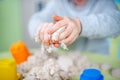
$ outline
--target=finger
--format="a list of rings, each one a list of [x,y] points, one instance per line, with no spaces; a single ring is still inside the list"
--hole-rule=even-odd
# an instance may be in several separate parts
[[[52,27],[53,25],[53,23],[49,23],[51,24],[47,24],[49,25],[47,26],[45,31],[44,32],[44,42],[48,47],[50,44],[50,34],[48,34],[48,29]]]
[[[44,25],[40,27],[42,27],[40,31],[40,41],[41,39],[43,43],[44,41],[44,32],[48,24],[49,23],[44,23],[46,24],[42,24]]]
[[[35,40],[37,43],[40,39],[40,31],[43,25],[44,24],[40,24],[37,29],[35,35]]]
[[[41,28],[43,24],[40,24],[37,29],[36,32],[35,36],[38,36],[40,33]]]
[[[57,41],[52,41],[52,44],[56,44],[60,42]]]
[[[64,43],[67,45],[69,45],[75,41],[78,36],[79,35],[75,32],[77,31],[73,31],[69,37],[64,40]]]
[[[63,19],[63,17],[57,15],[53,15],[52,17],[54,21],[59,21]]]
[[[72,33],[73,29],[69,26],[65,29],[65,31],[60,34],[59,39],[60,41],[66,38]]]
[[[52,34],[60,28],[67,25],[67,22],[64,20],[63,20],[56,22],[56,23],[53,27],[49,29],[49,33]]]
[[[55,43],[57,44],[52,44],[57,48],[61,47],[60,46],[60,43]]]

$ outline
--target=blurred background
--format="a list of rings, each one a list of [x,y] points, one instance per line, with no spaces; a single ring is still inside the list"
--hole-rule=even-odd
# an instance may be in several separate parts
[[[29,34],[28,31],[28,23],[30,19],[30,18],[35,12],[40,11],[43,9],[44,9],[45,5],[51,1],[52,0],[0,0],[0,52],[3,51],[8,51],[11,44],[20,40],[24,41],[29,48],[35,48],[39,47],[39,44],[36,44],[33,39],[31,39]],[[114,39],[109,39],[111,46],[111,52],[115,53],[119,53],[119,58],[120,56],[120,37],[118,37]],[[116,6],[117,4],[120,10],[120,0],[114,0],[116,4]]]
[[[3,51],[8,51],[11,44],[20,40],[24,41],[27,45],[30,48],[34,48],[39,46],[40,45],[35,44],[34,40],[31,39],[29,34],[28,31],[28,23],[30,19],[30,18],[34,13],[43,9],[44,7],[50,0],[0,0],[0,52]]]

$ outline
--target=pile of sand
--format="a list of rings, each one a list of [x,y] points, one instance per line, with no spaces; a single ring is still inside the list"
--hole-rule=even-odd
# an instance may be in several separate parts
[[[87,57],[82,55],[78,52],[73,52],[66,54],[59,54],[53,53],[45,54],[44,52],[44,54],[39,51],[37,52],[33,55],[29,57],[27,61],[17,66],[18,70],[18,72],[22,74],[23,76],[23,80],[68,80],[73,77],[77,75],[80,75],[83,70],[87,68],[98,68],[98,65],[90,63],[87,58]]]

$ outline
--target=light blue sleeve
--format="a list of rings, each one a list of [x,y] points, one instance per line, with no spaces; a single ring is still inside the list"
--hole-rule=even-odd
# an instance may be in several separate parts
[[[55,1],[54,0],[49,3],[47,5],[43,10],[34,14],[31,18],[29,22],[28,27],[29,33],[32,38],[34,38],[35,34],[35,32],[37,28],[41,23],[48,22],[52,22],[52,14],[54,14],[54,11],[56,7],[55,6]]]
[[[102,13],[91,14],[85,17],[81,17],[80,19],[82,24],[82,31],[81,36],[83,36],[89,38],[103,38],[110,37],[114,37],[120,34],[120,12],[116,7],[116,6],[113,1],[114,0],[98,0],[101,1],[108,1],[106,2],[107,4],[103,6],[104,5],[98,6],[97,6],[99,10],[99,6],[100,8],[103,7],[103,11],[100,12]]]

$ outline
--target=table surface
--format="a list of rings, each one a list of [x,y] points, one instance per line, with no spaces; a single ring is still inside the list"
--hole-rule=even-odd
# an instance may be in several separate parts
[[[90,62],[99,64],[106,63],[111,65],[113,69],[114,68],[120,68],[120,59],[117,59],[114,55],[116,54],[112,55],[105,55],[101,54],[89,53],[82,53],[82,54],[87,56],[90,61]],[[102,75],[103,74],[105,79],[103,80],[120,80],[120,78],[115,78],[111,76],[110,71],[102,71]],[[0,59],[8,57],[10,58],[11,57],[12,58],[11,54],[9,53],[11,52],[0,52]],[[73,80],[78,80],[78,78],[74,78]],[[35,50],[30,51],[32,52],[33,51],[34,53]],[[62,51],[61,50],[61,52],[62,52]]]

